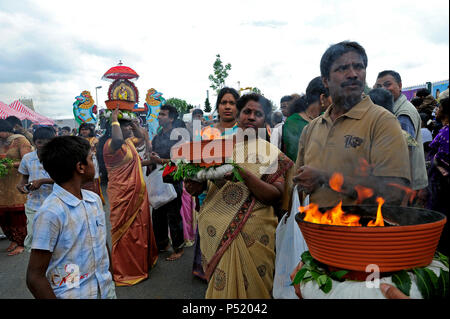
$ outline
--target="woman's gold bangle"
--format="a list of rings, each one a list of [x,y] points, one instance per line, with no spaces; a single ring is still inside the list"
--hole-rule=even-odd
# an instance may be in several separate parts
[[[112,125],[116,125],[120,126],[120,123],[117,121],[115,121],[110,124]]]

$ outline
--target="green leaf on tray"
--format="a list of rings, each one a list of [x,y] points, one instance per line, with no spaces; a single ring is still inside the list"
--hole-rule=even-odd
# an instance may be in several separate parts
[[[433,285],[430,278],[429,277],[428,273],[423,269],[425,268],[416,268],[412,270],[416,276],[417,285],[419,290],[422,295],[423,299],[429,299],[432,297],[432,293]]]
[[[440,275],[438,279],[438,284],[439,298],[446,298],[448,297],[449,285],[449,271],[446,271],[442,269],[440,269]]]
[[[344,270],[341,270],[333,272],[330,273],[330,277],[335,280],[339,281],[343,280],[343,277],[350,271]]]
[[[405,295],[409,296],[412,283],[411,279],[408,273],[404,270],[397,272],[393,274],[392,279],[393,282],[400,291],[402,291]]]
[[[297,273],[291,285],[296,285],[303,281],[305,275],[308,270],[307,268],[301,268]]]

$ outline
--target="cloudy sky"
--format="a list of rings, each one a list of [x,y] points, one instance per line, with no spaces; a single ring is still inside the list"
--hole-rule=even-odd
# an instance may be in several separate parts
[[[372,87],[380,70],[393,69],[402,74],[403,87],[449,79],[449,0],[389,0],[367,1],[351,0],[277,1],[269,0],[185,1],[181,0],[161,1],[121,1],[79,0],[75,1],[25,0],[0,0],[0,101],[8,104],[19,98],[32,98],[37,112],[56,119],[72,117],[72,106],[75,96],[88,89],[95,99],[95,86],[103,86],[98,91],[99,107],[104,107],[109,83],[100,79],[102,75],[121,60],[141,76],[135,83],[140,93],[140,105],[144,103],[147,90],[155,87],[166,98],[175,97],[184,99],[190,104],[203,106],[209,88],[211,104],[216,104],[208,79],[216,54],[220,54],[223,62],[233,65],[225,84],[234,87],[256,87],[277,104],[283,95],[304,92],[309,81],[319,75],[319,63],[322,54],[330,45],[345,40],[354,40],[364,46],[368,55],[367,82]]]

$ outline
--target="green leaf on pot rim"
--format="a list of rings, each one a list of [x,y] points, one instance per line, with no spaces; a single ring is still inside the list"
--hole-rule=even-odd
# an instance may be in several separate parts
[[[393,274],[392,279],[393,282],[399,290],[403,292],[405,295],[410,296],[410,291],[412,283],[411,279],[409,275],[404,269]]]

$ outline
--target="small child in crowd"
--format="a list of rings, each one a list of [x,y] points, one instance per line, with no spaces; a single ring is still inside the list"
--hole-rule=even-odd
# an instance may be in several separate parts
[[[27,201],[25,205],[25,211],[27,219],[27,235],[24,242],[25,250],[30,253],[31,249],[32,237],[32,227],[35,214],[42,204],[52,191],[53,187],[53,181],[43,167],[40,161],[40,156],[43,146],[55,137],[55,131],[50,127],[38,127],[33,134],[33,143],[37,150],[24,155],[19,166],[18,171],[23,177],[17,186],[18,191],[24,194],[28,194]]]
[[[111,262],[106,241],[106,227],[105,216],[100,197],[93,192],[81,189],[81,185],[93,180],[95,171],[90,144],[85,139],[75,136],[60,136],[53,139],[44,146],[41,153],[41,158],[44,168],[55,182],[52,193],[46,199],[36,214],[33,227],[33,239],[30,258],[27,271],[27,286],[35,298],[62,298],[69,299],[116,298],[115,289],[110,269]]]

